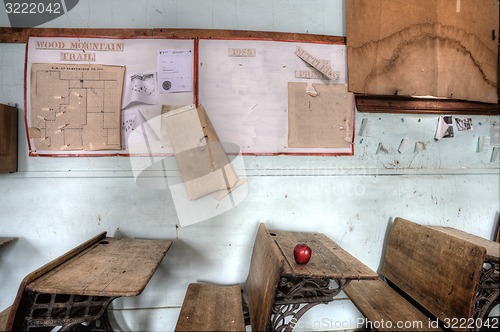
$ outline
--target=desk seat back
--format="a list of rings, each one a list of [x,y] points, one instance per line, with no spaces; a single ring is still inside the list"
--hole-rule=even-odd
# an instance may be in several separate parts
[[[270,331],[270,319],[272,312],[272,308],[278,284],[283,268],[284,261],[278,248],[268,233],[264,224],[260,224],[254,244],[249,272],[245,284],[245,290],[247,295],[250,320],[252,331]]]
[[[391,229],[381,273],[387,280],[409,296],[433,315],[441,320],[448,318],[468,318],[472,316],[473,303],[485,256],[485,249],[481,247],[422,225],[397,217]]]

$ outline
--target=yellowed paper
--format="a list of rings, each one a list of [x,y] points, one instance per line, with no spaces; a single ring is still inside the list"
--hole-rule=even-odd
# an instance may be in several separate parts
[[[318,93],[315,96],[308,93],[307,84],[290,82],[288,85],[288,146],[294,148],[348,148],[352,145],[354,97],[352,93],[347,92],[346,86],[342,84],[313,84],[314,90]]]
[[[196,199],[209,194],[222,190],[229,190],[235,186],[239,179],[230,162],[203,108],[199,105],[198,109],[191,105],[174,110],[163,112],[162,126],[166,128],[173,148],[180,175],[190,199]]]
[[[34,63],[31,67],[31,86],[30,90],[31,106],[31,124],[30,133],[38,133],[33,138],[37,150],[115,150],[121,148],[120,135],[120,116],[123,81],[125,67],[121,66],[58,64],[40,64]]]

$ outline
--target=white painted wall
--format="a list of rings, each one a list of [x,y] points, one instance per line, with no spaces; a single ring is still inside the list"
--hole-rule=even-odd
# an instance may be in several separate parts
[[[259,222],[265,222],[268,228],[323,232],[375,271],[379,268],[387,227],[394,217],[401,216],[419,223],[452,226],[483,237],[491,237],[494,222],[500,210],[499,164],[489,162],[491,151],[477,153],[477,137],[489,135],[490,124],[499,117],[473,116],[474,132],[457,132],[454,139],[433,140],[438,117],[433,115],[393,115],[356,113],[357,128],[365,117],[372,124],[372,136],[355,138],[355,155],[350,157],[245,157],[249,188],[247,198],[234,209],[204,222],[179,229],[177,215],[169,192],[138,187],[135,183],[129,158],[123,157],[79,158],[28,157],[22,114],[23,106],[24,44],[0,44],[0,103],[14,102],[20,105],[19,173],[0,175],[0,236],[12,236],[18,239],[0,250],[0,311],[10,305],[14,299],[19,283],[26,274],[101,231],[107,231],[110,236],[165,238],[174,240],[174,244],[142,295],[113,301],[114,313],[120,330],[143,331],[173,330],[188,282],[199,280],[226,284],[244,282],[249,264],[252,244]],[[82,0],[69,14],[43,26],[48,27],[165,27],[241,29],[345,35],[344,2],[340,0],[298,1],[294,0],[112,1]],[[333,330],[354,327],[359,314],[349,301],[342,297],[336,302],[316,307],[300,320],[296,330]],[[427,142],[427,149],[419,153],[410,150],[403,154],[396,152],[402,137],[408,137],[412,146],[417,141]],[[0,26],[8,26],[7,18],[0,5]],[[390,151],[386,154],[376,154],[379,141]]]

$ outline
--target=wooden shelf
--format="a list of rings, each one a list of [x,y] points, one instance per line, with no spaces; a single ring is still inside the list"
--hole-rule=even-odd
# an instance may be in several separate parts
[[[468,101],[445,99],[423,98],[419,98],[399,96],[373,95],[356,94],[356,105],[359,112],[390,113],[417,114],[450,114],[473,115],[499,115],[499,104],[494,104]]]

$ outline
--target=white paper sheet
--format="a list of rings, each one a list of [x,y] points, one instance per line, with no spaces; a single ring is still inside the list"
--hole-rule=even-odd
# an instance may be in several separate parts
[[[440,116],[438,122],[438,124],[435,135],[435,139],[438,140],[448,137],[454,137],[453,126],[452,117],[450,116]]]
[[[157,91],[156,77],[156,73],[152,72],[146,73],[137,73],[126,76],[124,84],[124,95],[122,105],[122,109],[125,109],[133,103],[158,104]]]
[[[162,50],[158,51],[158,80],[160,92],[161,94],[180,92],[188,92],[193,90],[193,52],[188,49],[172,49],[170,50]]]

